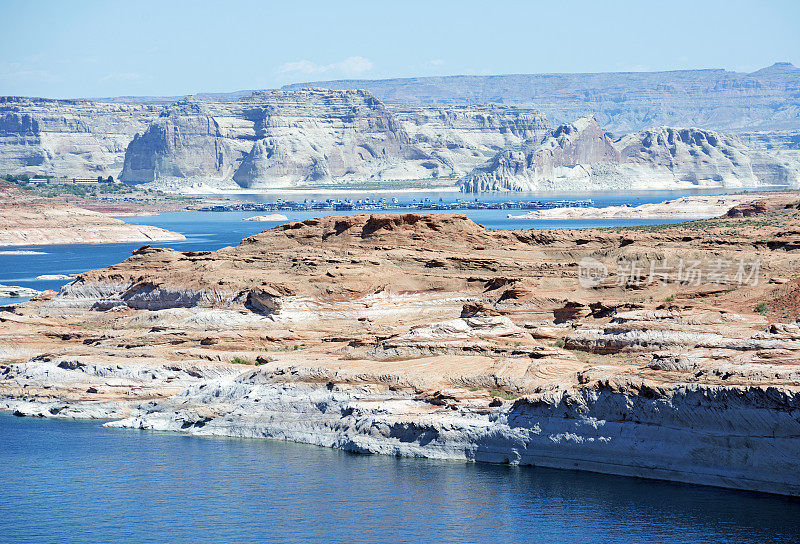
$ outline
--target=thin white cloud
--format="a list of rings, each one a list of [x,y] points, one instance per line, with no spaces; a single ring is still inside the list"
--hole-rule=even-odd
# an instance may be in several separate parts
[[[58,75],[48,70],[39,69],[27,64],[16,62],[0,63],[0,78],[10,81],[25,81],[48,82],[57,82],[60,78]]]
[[[124,73],[111,73],[104,76],[100,78],[100,81],[106,82],[107,81],[117,81],[121,82],[130,81],[135,81],[143,79],[143,77],[141,74],[134,72],[126,72]]]
[[[429,69],[434,68],[438,68],[444,65],[445,61],[442,59],[432,59],[427,61],[426,61],[423,66]]]
[[[286,63],[279,67],[277,71],[282,74],[313,75],[330,73],[341,74],[347,76],[357,76],[369,72],[375,65],[367,58],[359,56],[352,56],[341,61],[328,64],[319,64],[305,59]]]

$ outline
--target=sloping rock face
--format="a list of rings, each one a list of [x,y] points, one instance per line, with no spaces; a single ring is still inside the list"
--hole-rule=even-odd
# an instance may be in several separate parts
[[[397,120],[379,101],[364,91],[338,92],[309,90],[298,92],[257,92],[241,103],[244,117],[252,122],[256,140],[232,178],[242,187],[283,186],[337,180],[414,179],[430,177],[445,165],[411,145],[410,139]]]
[[[698,182],[700,180],[727,181],[739,181],[745,184],[757,184],[758,180],[753,171],[753,159],[756,155],[733,136],[695,129],[677,129],[666,127],[640,132],[623,137],[616,144],[620,150],[622,162],[668,169],[680,181]]]
[[[0,97],[0,171],[7,173],[47,174],[74,177],[118,176],[122,165],[126,146],[137,132],[143,132],[150,121],[158,115],[161,106],[142,104],[114,104],[80,100],[54,100],[18,97]]]
[[[778,63],[749,74],[718,69],[659,72],[633,72],[574,74],[519,74],[515,75],[427,77],[378,80],[347,80],[288,85],[286,89],[297,89],[308,86],[336,89],[366,89],[383,101],[408,104],[491,103],[533,105],[555,123],[565,123],[590,113],[596,115],[601,125],[617,134],[642,130],[658,125],[677,126],[697,126],[713,130],[729,131],[756,130],[787,130],[800,131],[800,70],[789,63]]]
[[[578,169],[577,176],[588,175],[585,167],[597,163],[615,164],[620,162],[620,155],[607,135],[592,116],[580,119],[573,124],[563,125],[551,131],[540,140],[527,140],[521,146],[502,151],[490,160],[487,164],[476,169],[461,182],[461,189],[466,192],[474,192],[507,190],[555,189],[559,187],[550,181],[557,177],[574,176],[572,170]]]
[[[678,129],[665,127],[629,134],[613,142],[593,117],[584,117],[573,123],[557,127],[540,141],[528,140],[518,147],[502,151],[485,165],[477,168],[460,182],[464,192],[542,190],[590,190],[598,188],[623,190],[670,189],[701,187],[717,187],[732,188],[777,185],[796,186],[800,181],[798,164],[748,148],[737,137],[698,129]]]
[[[388,109],[397,116],[406,132],[417,147],[446,164],[458,176],[464,175],[490,158],[502,149],[521,144],[528,139],[538,140],[551,128],[544,115],[536,110],[511,106],[489,105],[416,106],[408,105],[389,105]]]

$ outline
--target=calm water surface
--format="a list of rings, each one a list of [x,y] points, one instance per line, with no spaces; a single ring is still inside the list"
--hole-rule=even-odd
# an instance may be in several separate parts
[[[197,438],[174,434],[102,428],[98,422],[75,422],[0,416],[0,543],[214,542],[404,542],[693,543],[787,543],[800,541],[800,501],[724,490],[567,471],[358,455],[317,447],[269,441]]]

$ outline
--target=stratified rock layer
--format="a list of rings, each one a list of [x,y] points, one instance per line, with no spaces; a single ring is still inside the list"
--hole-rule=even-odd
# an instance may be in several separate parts
[[[530,139],[517,146],[506,149],[460,181],[462,190],[468,192],[495,191],[534,191],[538,190],[589,191],[599,188],[621,190],[754,187],[776,185],[796,187],[800,182],[800,164],[748,148],[737,137],[698,129],[679,129],[664,127],[630,134],[615,141],[600,127],[594,117],[584,117],[575,122],[557,127],[540,139]]]
[[[466,190],[541,190],[545,191],[659,189],[706,187],[751,187],[769,184],[793,186],[800,175],[797,68],[780,64],[748,75],[719,71],[694,71],[654,74],[595,74],[436,79],[417,89],[425,99],[400,100],[420,82],[411,81],[396,93],[380,92],[386,104],[364,89],[339,90],[314,88],[198,96],[163,105],[175,99],[51,100],[0,96],[0,173],[75,177],[120,176],[128,183],[152,183],[154,188],[182,192],[299,187],[361,189],[453,186],[459,184]],[[366,89],[391,89],[393,82],[363,82]],[[600,121],[599,125],[573,120],[593,113]],[[551,131],[542,109],[562,125]],[[468,81],[477,84],[465,94],[459,86]],[[598,126],[614,131],[614,137],[604,133]],[[742,141],[728,134],[741,134]]]
[[[126,104],[106,103],[84,100],[54,100],[18,97],[0,97],[0,174],[43,174],[76,177],[118,176],[122,165],[126,147],[137,132],[144,132],[151,120],[158,116],[161,106],[144,104]]]
[[[800,314],[800,194],[787,193],[737,207],[729,216],[679,225],[603,230],[489,231],[458,214],[382,214],[319,218],[282,225],[243,240],[240,245],[211,252],[181,252],[144,246],[121,264],[83,274],[61,290],[0,312],[0,406],[21,415],[112,418],[110,425],[198,434],[277,438],[346,449],[350,451],[551,466],[800,495],[800,328],[793,318]]]

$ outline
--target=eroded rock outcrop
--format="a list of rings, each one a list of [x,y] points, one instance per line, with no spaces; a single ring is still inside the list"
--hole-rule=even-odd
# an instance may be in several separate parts
[[[798,163],[746,147],[737,137],[698,129],[677,129],[665,127],[630,134],[613,141],[592,116],[556,128],[540,140],[528,140],[520,146],[504,150],[460,181],[461,189],[466,192],[544,190],[577,190],[590,191],[597,188],[622,190],[671,189],[702,187],[754,187],[776,185],[796,186],[800,181]]]
[[[110,425],[196,434],[276,438],[364,452],[550,466],[800,495],[798,392],[800,388],[800,287],[800,210],[786,201],[800,196],[789,192],[754,215],[644,228],[534,231],[488,231],[460,214],[382,214],[319,218],[282,225],[217,251],[180,252],[144,246],[120,264],[82,274],[59,292],[0,311],[0,408],[22,415],[112,418]],[[580,279],[586,261],[603,264],[604,274],[590,284]],[[696,262],[703,281],[686,278],[686,264]],[[747,278],[737,276],[737,264],[756,261]]]

